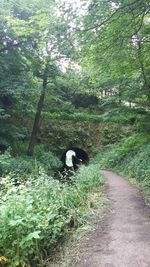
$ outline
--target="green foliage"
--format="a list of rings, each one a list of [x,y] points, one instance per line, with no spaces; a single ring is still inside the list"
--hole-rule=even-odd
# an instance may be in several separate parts
[[[116,143],[122,139],[129,136],[133,130],[131,127],[127,126],[126,127],[121,125],[122,124],[113,123],[115,124],[111,123],[109,123],[104,127],[103,136],[104,137],[103,144],[105,146],[111,144]]]
[[[87,121],[79,122],[78,122],[70,120],[69,121],[65,120],[52,120],[52,119],[47,122],[47,118],[46,118],[42,121],[41,128],[41,132],[38,136],[39,140],[51,151],[55,153],[60,157],[63,151],[67,148],[71,146],[75,146],[83,148],[83,149],[89,153],[90,159],[92,156],[94,151],[98,152],[103,143],[103,137],[104,139],[103,133],[104,125],[103,123],[99,123],[93,124],[95,123]]]
[[[4,154],[0,154],[0,175],[4,175],[10,174],[12,178],[13,177],[16,178],[16,182],[23,182],[29,179],[29,175],[32,173],[35,173],[35,176],[38,172],[41,165],[44,168],[47,173],[52,174],[53,174],[56,169],[61,165],[60,160],[51,152],[44,149],[44,146],[40,145],[36,147],[34,157],[24,156],[26,155],[15,156],[15,157],[11,155],[13,153],[9,150],[11,149],[6,150]]]
[[[91,165],[88,167],[84,167],[80,169],[79,173],[74,176],[72,185],[65,184],[63,185],[47,176],[43,170],[40,171],[39,176],[34,179],[31,176],[30,179],[26,184],[15,187],[12,185],[10,175],[1,180],[1,188],[3,188],[0,193],[0,207],[1,211],[0,216],[0,234],[1,240],[0,247],[1,255],[5,257],[10,267],[25,266],[44,266],[47,253],[60,237],[64,235],[70,225],[76,226],[79,224],[84,222],[85,209],[90,208],[90,193],[103,184],[103,178],[99,176],[99,165]]]
[[[4,154],[0,154],[0,175],[4,175],[11,173],[15,173],[11,176],[23,177],[21,178],[23,179],[29,175],[36,167],[36,161],[35,163],[34,159],[30,159],[29,157],[25,156],[19,157],[21,156],[15,157],[11,156],[10,150],[8,149]]]
[[[60,111],[60,105],[61,107],[61,112],[65,112],[70,114],[74,112],[75,111],[75,107],[73,106],[71,102],[66,99],[62,97],[60,96],[62,95],[56,95],[56,91],[54,96],[51,91],[49,95],[48,93],[45,103],[45,108],[47,112],[54,113],[54,112],[59,113]],[[51,105],[48,104],[51,103]]]
[[[103,106],[106,113],[105,118],[112,118],[112,114],[124,121],[125,121],[125,117],[128,117],[130,112],[139,121],[138,113],[138,109],[142,107],[147,115],[149,121],[150,117],[149,115],[150,103],[149,84],[150,86],[149,73],[150,57],[148,57],[149,43],[148,41],[150,32],[148,23],[149,15],[145,11],[145,6],[147,5],[147,1],[142,0],[136,1],[117,1],[113,2],[108,0],[98,1],[92,0],[89,5],[87,14],[84,18],[84,25],[83,34],[80,36],[81,42],[82,67],[90,73],[88,83],[91,88],[97,92],[98,92],[103,101]],[[144,127],[145,132],[149,131],[148,127]],[[124,112],[124,108],[128,108],[128,112]],[[145,118],[143,117],[143,123]]]
[[[35,148],[34,154],[34,158],[39,162],[41,166],[43,166],[46,171],[52,174],[52,172],[59,168],[59,167],[61,164],[60,160],[50,151],[49,152],[45,145],[37,145]]]
[[[141,147],[143,145],[147,143],[148,143],[149,137],[148,135],[136,134],[135,134],[131,136],[125,139],[124,139],[118,143],[113,145],[108,145],[106,151],[101,154],[100,153],[97,157],[97,160],[100,160],[100,165],[105,168],[111,169],[113,168],[117,168],[121,170],[125,167],[125,169],[127,165],[124,165],[131,161],[132,158],[137,154]]]
[[[100,154],[97,155],[97,161],[100,162],[101,168],[113,169],[122,174],[130,178],[135,179],[136,179],[138,183],[140,183],[145,187],[150,189],[150,140],[148,135],[139,134],[135,134],[130,137],[126,139],[125,139],[118,143],[110,146],[104,151]]]
[[[148,114],[144,116],[140,116],[138,121],[138,125],[137,125],[140,132],[145,132],[150,133],[150,125],[149,120],[150,122],[150,117],[149,112]]]
[[[78,112],[73,114],[69,114],[64,112],[55,113],[57,112],[49,113],[45,112],[43,115],[44,118],[56,119],[60,120],[64,120],[79,121],[85,121],[98,122],[102,122],[103,120],[102,116],[100,115],[94,115],[86,113],[82,113]]]
[[[45,0],[20,0],[6,1],[2,0],[0,16],[0,147],[2,151],[11,146],[13,150],[0,155],[0,173],[3,177],[0,181],[0,241],[0,254],[6,258],[10,267],[44,266],[47,254],[51,247],[67,230],[69,225],[77,225],[84,222],[84,209],[90,206],[90,193],[104,182],[99,175],[99,167],[117,170],[150,186],[150,172],[149,161],[150,153],[149,136],[142,134],[135,134],[129,138],[130,130],[126,125],[136,123],[136,129],[140,132],[149,132],[150,89],[149,68],[150,63],[149,50],[149,37],[150,33],[148,7],[147,1],[125,1],[91,0],[84,16],[77,13],[71,3],[66,5],[61,1]],[[60,161],[51,151],[57,152],[58,156],[67,146],[76,145],[86,148],[90,153],[96,150],[103,144],[108,146],[106,150],[97,156],[97,164],[82,168],[72,179],[71,184],[61,184],[49,177],[59,165]],[[25,157],[26,149],[36,110],[39,116],[42,111],[41,122],[37,124],[38,140],[34,140],[33,145],[38,141],[45,145],[36,145],[33,157]],[[42,95],[40,109],[37,109],[38,99],[42,88],[45,88],[46,97]],[[12,184],[16,181],[21,184],[17,187]],[[105,125],[103,135],[103,123],[110,122],[112,123]]]
[[[71,101],[72,99],[72,102],[75,106],[77,108],[83,107],[84,108],[94,107],[98,106],[98,98],[96,96],[87,94],[86,93],[82,94],[84,93],[79,93],[74,95],[73,94]]]
[[[141,147],[138,152],[129,163],[125,172],[127,173],[129,177],[134,178],[136,178],[138,182],[142,182],[143,185],[150,188],[150,145],[148,142],[148,144],[141,146]]]

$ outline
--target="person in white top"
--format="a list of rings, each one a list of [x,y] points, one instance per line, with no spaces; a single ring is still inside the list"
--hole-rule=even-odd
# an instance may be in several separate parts
[[[66,153],[66,157],[65,162],[68,167],[73,167],[73,155],[75,157],[76,155],[75,151],[71,150],[68,150]]]
[[[88,154],[82,149],[81,149],[77,147],[69,147],[62,155],[61,160],[63,164],[62,169],[61,167],[60,171],[62,174],[66,174],[66,172],[71,171],[76,171],[79,167],[80,165],[85,164],[85,165],[88,164],[89,160]]]

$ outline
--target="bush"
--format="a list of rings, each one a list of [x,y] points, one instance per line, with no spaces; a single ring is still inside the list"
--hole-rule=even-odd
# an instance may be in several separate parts
[[[0,154],[0,175],[5,175],[10,173],[14,173],[15,176],[20,177],[21,177],[21,180],[28,177],[29,175],[30,174],[34,172],[37,173],[41,165],[49,174],[53,174],[53,173],[60,165],[61,164],[59,159],[51,152],[46,151],[45,153],[43,146],[37,146],[35,150],[35,152],[34,157],[31,157],[23,155],[13,157],[11,154],[11,150],[9,148],[4,154]]]
[[[73,177],[72,185],[66,184],[61,184],[57,181],[47,176],[45,172],[41,170],[39,175],[36,180],[32,177],[23,185],[16,187],[12,185],[10,176],[3,178],[1,184],[1,188],[3,188],[0,193],[0,207],[1,211],[0,216],[0,236],[1,240],[0,245],[1,256],[3,257],[10,267],[23,266],[44,266],[44,260],[47,256],[47,253],[54,244],[67,230],[72,221],[74,226],[83,221],[83,215],[89,206],[90,197],[90,192],[99,186],[103,184],[103,179],[99,174],[99,169],[98,165],[89,165],[91,166],[81,168],[79,172]]]
[[[15,175],[19,175],[24,177],[29,174],[32,173],[36,166],[35,161],[35,160],[26,156],[22,156],[12,157],[10,151],[11,150],[7,150],[4,154],[0,154],[0,175],[4,175],[15,172]]]
[[[46,170],[50,173],[50,171],[52,175],[54,173],[51,171],[54,171],[60,167],[61,163],[61,162],[58,158],[58,157],[54,155],[51,151],[48,151],[46,147],[43,145],[37,145],[35,148],[34,152],[34,156],[36,159],[36,160],[40,162],[40,163],[44,168]]]

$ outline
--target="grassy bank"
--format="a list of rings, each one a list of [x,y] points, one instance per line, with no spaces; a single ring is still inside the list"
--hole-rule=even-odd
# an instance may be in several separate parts
[[[150,194],[150,138],[148,135],[140,134],[134,134],[132,136],[122,140],[122,141],[116,144],[108,146],[105,150],[97,155],[96,160],[100,164],[101,168],[106,169],[114,170],[123,175],[134,181],[140,185]]]
[[[0,262],[7,266],[13,267],[20,266],[43,266],[51,248],[58,242],[60,238],[64,236],[69,229],[85,223],[86,218],[85,215],[94,200],[91,197],[92,193],[96,191],[100,191],[104,182],[103,178],[99,175],[99,164],[92,164],[87,167],[82,167],[78,173],[73,176],[73,181],[69,184],[62,184],[58,181],[48,176],[43,169],[39,170],[39,173],[35,176],[30,175],[28,180],[17,187],[13,186],[11,174],[9,174],[1,179],[0,206],[1,213],[0,214]]]

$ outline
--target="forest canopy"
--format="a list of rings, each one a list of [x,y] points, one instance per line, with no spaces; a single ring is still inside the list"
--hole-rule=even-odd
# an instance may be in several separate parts
[[[101,0],[83,1],[78,1],[73,4],[69,1],[40,1],[36,0],[28,1],[15,0],[11,1],[1,1],[0,22],[1,26],[0,37],[0,126],[1,145],[8,146],[18,139],[29,139],[30,133],[32,131],[28,153],[32,154],[37,137],[41,114],[48,111],[52,116],[53,112],[60,112],[73,113],[79,109],[86,113],[92,113],[86,107],[96,107],[96,115],[101,115],[105,121],[114,120],[126,120],[138,121],[143,129],[148,130],[149,111],[150,101],[149,59],[149,38],[150,28],[149,1],[138,0],[114,1]],[[87,96],[84,105],[80,103],[85,94]],[[28,122],[35,121],[32,128],[27,126]]]

